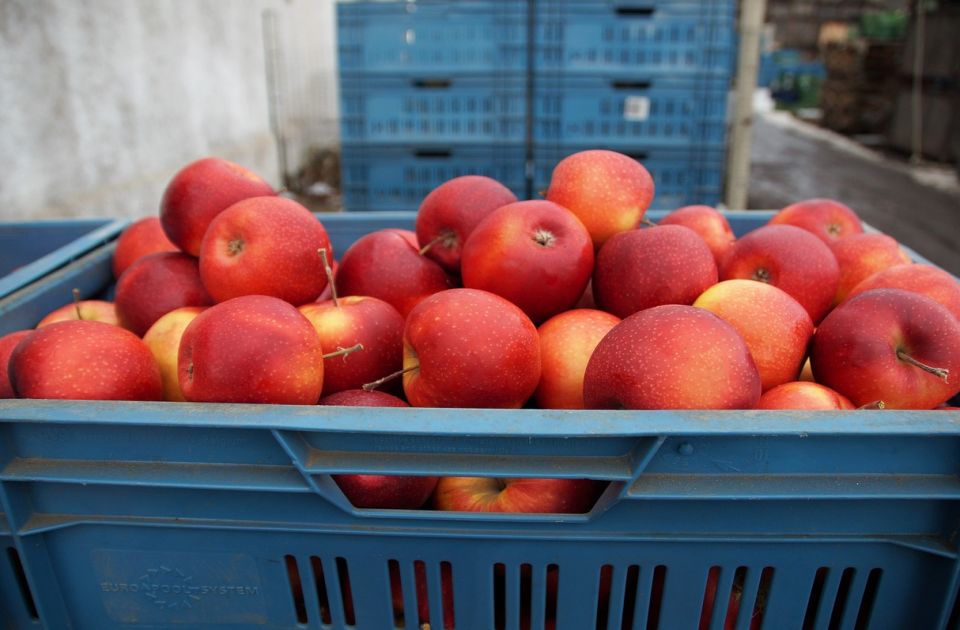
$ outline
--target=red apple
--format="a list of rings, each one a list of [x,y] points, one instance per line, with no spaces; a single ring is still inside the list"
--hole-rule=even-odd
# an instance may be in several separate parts
[[[856,408],[846,397],[827,387],[813,382],[795,381],[782,384],[767,391],[762,395],[755,408],[771,410],[790,409],[825,410],[851,410]]]
[[[401,475],[347,474],[331,476],[354,507],[365,509],[418,509],[426,503],[434,491],[438,478]]]
[[[492,178],[476,175],[467,175],[448,180],[430,192],[424,199],[419,208],[416,219],[416,238],[425,248],[424,255],[433,260],[450,273],[459,274],[461,250],[468,237],[478,223],[497,208],[517,201],[516,196],[506,187]]]
[[[407,399],[413,407],[520,408],[530,398],[538,384],[541,371],[539,341],[536,328],[530,320],[517,306],[494,294],[474,289],[451,289],[426,298],[412,310],[407,318],[404,333],[404,366],[403,384]]]
[[[133,223],[125,229],[118,239],[114,253],[112,263],[114,277],[118,279],[130,265],[141,257],[156,253],[178,251],[177,247],[169,240],[165,233],[158,217],[147,217]]]
[[[317,251],[324,249],[330,259],[333,255],[325,227],[304,207],[295,201],[275,196],[246,199],[226,209],[212,220],[202,243],[200,257],[200,273],[204,284],[212,297],[219,302],[245,295],[265,295],[279,298],[296,306],[315,300],[327,285],[323,262]]]
[[[40,328],[56,322],[81,320],[90,321],[97,321],[113,325],[120,326],[114,302],[99,300],[77,300],[58,308],[47,314],[35,327]]]
[[[583,479],[503,478],[479,477],[442,477],[438,483],[434,495],[434,502],[436,509],[444,511],[481,512],[572,513],[576,514],[589,512],[596,500],[602,487],[598,481]]]
[[[151,352],[139,337],[129,331],[114,325],[93,321],[78,320],[54,323],[34,331],[19,342],[9,359],[9,378],[19,398],[89,400],[160,400],[162,396],[161,376]]]
[[[219,158],[208,157],[191,163],[176,173],[165,190],[160,205],[160,221],[169,240],[185,252],[198,257],[201,250],[201,242],[209,225],[215,216],[235,203],[248,198],[275,195],[273,188],[259,176],[239,165]]]
[[[708,246],[695,232],[683,226],[669,225],[623,232],[610,238],[598,254],[593,277],[594,297],[599,307],[622,318],[651,307],[667,304],[692,304],[703,291],[717,282],[718,277],[716,264]]]
[[[191,321],[206,308],[188,306],[175,309],[161,316],[146,332],[143,336],[143,340],[153,355],[160,369],[165,401],[183,402],[185,399],[180,389],[178,373],[178,358],[180,342],[184,331]]]
[[[325,352],[331,353],[361,344],[362,349],[340,356],[329,357],[324,360],[324,379],[322,395],[326,396],[342,390],[354,389],[399,370],[403,360],[403,337],[404,319],[389,303],[367,296],[348,296],[322,303],[303,304],[299,309],[315,328]]]
[[[931,409],[960,393],[960,322],[942,305],[925,296],[897,289],[874,289],[849,299],[832,311],[818,327],[812,344],[811,361],[815,380],[846,396],[857,407],[881,400],[888,409]]]
[[[383,509],[417,509],[424,505],[434,491],[438,478],[433,476],[372,475],[364,474],[341,474],[332,476],[351,504],[360,508]],[[358,406],[371,407],[409,407],[406,403],[394,396],[382,392],[358,390],[343,390],[320,399],[320,405]]]
[[[389,303],[404,317],[422,300],[428,296],[453,286],[452,280],[438,264],[420,254],[414,236],[408,230],[384,229],[365,235],[352,244],[341,258],[336,280],[338,292],[343,295],[365,295],[378,298]]]
[[[591,238],[583,224],[567,210],[551,202],[534,200],[509,204],[493,211],[475,227],[463,247],[461,266],[464,287],[486,290],[499,295],[519,306],[536,324],[572,307],[582,295],[593,269],[594,256]]]
[[[745,340],[760,375],[763,391],[797,379],[807,355],[808,344],[814,333],[813,324],[805,308],[785,292],[772,285],[750,280],[726,280],[708,289],[692,304],[710,311],[733,326]]]
[[[319,338],[310,322],[294,307],[280,299],[268,296],[252,295],[232,299],[209,308],[195,318],[183,332],[178,357],[178,371],[180,388],[187,401],[195,402],[271,403],[278,404],[317,404],[323,385],[323,353]]]
[[[835,257],[826,244],[807,231],[791,225],[767,225],[740,237],[720,268],[720,280],[739,279],[757,280],[771,284],[783,290],[804,306],[814,323],[819,322],[831,307],[839,282],[839,268]]]
[[[584,409],[583,392],[583,378],[588,360],[599,342],[621,319],[613,315],[599,310],[577,309],[558,314],[541,325],[538,330],[541,352],[541,379],[535,394],[538,405],[546,409]]]
[[[602,339],[588,362],[584,378],[584,404],[590,409],[750,409],[761,396],[761,380],[746,343],[733,326],[706,310],[685,305],[665,305],[644,310],[624,319]]]
[[[769,225],[792,225],[811,232],[826,243],[852,235],[862,233],[863,229],[859,218],[854,211],[842,203],[829,199],[816,198],[797,202],[784,208],[770,219]]]
[[[333,406],[353,406],[376,407],[409,407],[409,405],[400,398],[384,392],[376,390],[353,389],[351,390],[343,390],[322,398],[319,402],[320,405]]]
[[[707,244],[714,256],[715,262],[719,266],[723,258],[732,248],[736,238],[725,216],[717,210],[709,206],[701,205],[692,205],[679,208],[668,214],[657,225],[681,225],[689,228],[696,232]]]
[[[590,234],[597,249],[614,234],[633,229],[638,226],[654,196],[654,182],[647,169],[631,157],[613,151],[603,150],[588,150],[572,154],[560,161],[553,170],[546,198],[570,210],[583,222]]]
[[[960,321],[960,286],[954,277],[944,270],[926,264],[903,264],[886,268],[868,277],[855,286],[847,296],[850,298],[873,289],[885,288],[900,289],[924,295],[943,305]]]
[[[840,273],[839,285],[833,304],[841,303],[856,285],[880,270],[893,266],[912,262],[910,258],[900,247],[896,240],[883,234],[872,233],[868,234],[855,234],[831,242],[830,247],[837,260]]]
[[[176,309],[187,306],[198,307],[211,305],[213,301],[207,292],[201,279],[197,259],[181,252],[155,253],[142,258],[129,267],[119,279],[116,286],[115,305],[120,325],[141,337],[162,316]]]
[[[0,338],[0,399],[16,398],[16,395],[12,387],[8,373],[8,366],[10,357],[19,341],[34,331],[30,330],[24,330],[9,333]]]

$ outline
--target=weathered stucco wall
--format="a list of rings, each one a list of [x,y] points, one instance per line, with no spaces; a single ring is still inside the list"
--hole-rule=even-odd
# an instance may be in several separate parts
[[[82,216],[136,217],[155,213],[164,185],[179,167],[202,156],[215,155],[240,162],[279,186],[277,146],[271,127],[263,22],[265,10],[275,15],[280,49],[279,83],[282,127],[290,129],[289,116],[318,120],[300,134],[311,142],[335,143],[336,98],[334,80],[336,67],[332,0],[5,0],[0,3],[0,209],[0,220]],[[287,153],[291,169],[300,156]]]

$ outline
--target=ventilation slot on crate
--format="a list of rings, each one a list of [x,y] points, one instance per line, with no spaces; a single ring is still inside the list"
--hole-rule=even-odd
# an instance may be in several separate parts
[[[658,630],[659,626],[661,609],[665,580],[667,571],[667,567],[663,565],[658,565],[653,572],[651,588],[648,609],[646,630]]]
[[[863,596],[861,600],[854,630],[868,630],[873,608],[876,598],[882,573],[881,568],[875,568],[870,571],[864,590]],[[948,627],[957,627],[956,620],[957,609],[955,608],[955,617],[953,625],[948,624]],[[958,593],[958,606],[960,606],[960,593]]]
[[[348,626],[354,626],[356,622],[348,567],[345,558],[337,557],[336,562],[338,576],[344,615],[345,624]]]
[[[719,566],[713,566],[708,571],[700,617],[699,630],[707,630],[712,627],[730,628],[736,626],[739,618],[746,613],[742,603],[753,601],[753,607],[749,610],[750,620],[745,627],[756,628],[761,627],[773,578],[774,571],[773,567],[766,567],[761,571],[756,592],[747,588],[748,567],[740,566],[735,569],[729,590],[721,590],[719,586],[723,568]]]
[[[550,564],[546,566],[543,584],[543,591],[534,591],[534,572],[544,570],[529,563],[519,564],[519,585],[507,579],[507,569],[504,563],[498,563],[493,566],[493,617],[495,630],[502,630],[508,626],[508,600],[514,600],[518,609],[512,613],[518,615],[517,621],[509,620],[514,624],[519,623],[519,628],[532,628],[534,620],[540,616],[533,611],[535,606],[543,605],[543,618],[549,622],[557,618],[559,578],[560,574],[558,565]],[[518,590],[508,592],[508,588]]]
[[[811,630],[816,627],[822,627],[817,623],[829,613],[826,630],[840,630],[847,607],[857,606],[857,617],[854,628],[868,628],[882,572],[878,567],[870,571],[862,594],[858,592],[850,592],[856,576],[857,569],[850,567],[843,569],[833,601],[829,601],[830,593],[823,592],[830,578],[831,569],[822,566],[816,572],[812,586],[806,612],[802,626],[803,630]]]
[[[638,593],[640,567],[636,565],[628,565],[622,589],[623,605],[619,621],[615,618],[611,621],[611,603],[620,597],[620,584],[613,584],[613,565],[602,565],[598,585],[598,591],[596,625],[597,630],[605,630],[609,628],[620,628],[629,629],[634,627],[634,619],[636,611],[636,600]]]
[[[451,563],[444,561],[440,563],[440,593],[431,592],[430,586],[424,561],[418,560],[413,562],[413,580],[404,580],[403,575],[410,575],[401,571],[399,560],[388,560],[388,571],[393,614],[395,627],[427,626],[438,629],[452,630],[455,625],[453,602],[453,580]],[[436,597],[441,603],[442,620],[431,620],[430,603],[432,597]],[[406,602],[411,598],[416,610],[408,610]],[[405,599],[404,584],[409,591]]]
[[[31,619],[35,620],[39,619],[37,608],[18,552],[14,547],[8,547],[7,552],[11,567],[16,578],[24,605]]]
[[[493,570],[494,619],[494,626],[496,630],[503,630],[506,626],[506,569],[504,563],[495,563]]]
[[[322,624],[328,625],[332,623],[331,609],[330,604],[324,571],[320,558],[316,556],[311,556],[310,561],[311,569],[314,581]]]
[[[284,559],[293,603],[298,624],[306,624],[308,620],[301,578],[295,556],[285,554]]]
[[[960,589],[954,595],[954,602],[953,609],[946,627],[949,628],[960,628]],[[858,625],[856,626],[856,630],[860,630],[859,619],[858,620]],[[874,572],[879,572],[879,569],[875,569]],[[871,577],[873,576],[873,572],[871,572]],[[869,583],[868,588],[869,590]]]

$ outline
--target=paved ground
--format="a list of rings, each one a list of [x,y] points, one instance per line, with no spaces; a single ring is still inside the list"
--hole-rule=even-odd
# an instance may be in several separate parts
[[[775,112],[757,115],[753,136],[751,179],[748,207],[778,209],[794,201],[812,197],[830,197],[848,204],[867,222],[956,275],[960,276],[960,188],[951,169],[912,168],[902,161],[886,158],[836,135],[789,118],[787,114]]]

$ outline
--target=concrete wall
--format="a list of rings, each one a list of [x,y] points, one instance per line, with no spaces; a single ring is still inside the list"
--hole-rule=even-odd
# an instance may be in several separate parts
[[[166,181],[183,165],[202,156],[216,155],[241,163],[280,186],[277,147],[271,123],[269,102],[281,105],[277,127],[308,145],[336,143],[335,49],[332,0],[2,0],[0,8],[0,220],[85,216],[137,217],[155,213]],[[277,37],[265,49],[264,18],[267,11]],[[286,153],[293,170],[305,150],[298,145]],[[267,69],[271,64],[278,79],[276,95],[268,90]]]

